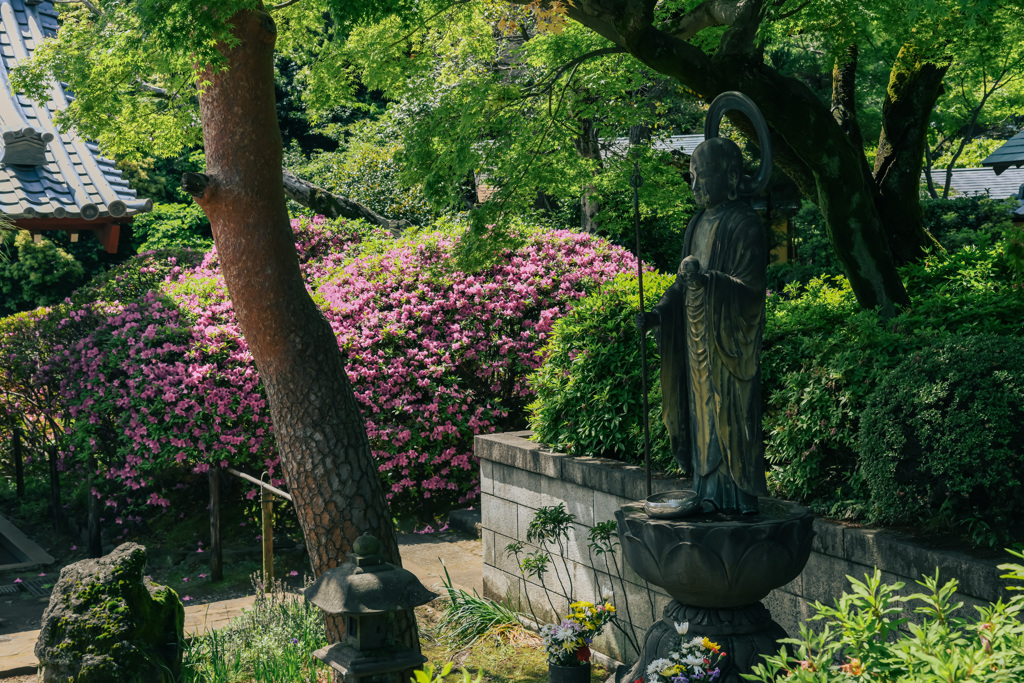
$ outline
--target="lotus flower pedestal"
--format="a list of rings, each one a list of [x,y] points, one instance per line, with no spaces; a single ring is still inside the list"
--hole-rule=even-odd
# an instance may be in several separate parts
[[[641,503],[628,504],[617,511],[618,533],[626,561],[641,578],[664,589],[674,600],[665,608],[663,617],[646,632],[638,662],[624,675],[619,677],[619,683],[632,683],[645,676],[648,665],[678,647],[680,639],[674,624],[689,621],[688,636],[705,636],[718,643],[727,655],[720,661],[721,681],[742,683],[739,673],[747,673],[763,654],[779,652],[778,639],[788,637],[760,601],[772,590],[792,581],[800,574],[810,554],[813,516],[802,505],[770,499],[760,499],[761,512],[750,516],[704,515],[673,520],[650,518]]]

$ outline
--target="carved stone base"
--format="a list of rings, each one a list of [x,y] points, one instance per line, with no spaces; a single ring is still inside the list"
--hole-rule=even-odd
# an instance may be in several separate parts
[[[665,657],[679,645],[681,637],[675,629],[674,623],[689,622],[689,631],[685,637],[704,636],[717,643],[727,655],[719,661],[721,676],[716,683],[746,683],[739,674],[749,673],[752,666],[760,661],[762,655],[778,653],[779,647],[777,640],[788,636],[771,617],[770,613],[760,602],[743,607],[728,609],[713,609],[688,606],[673,600],[666,608],[661,620],[652,625],[645,635],[639,659],[631,668],[620,671],[616,676],[616,683],[634,683],[637,679],[646,678],[646,667],[656,659]]]

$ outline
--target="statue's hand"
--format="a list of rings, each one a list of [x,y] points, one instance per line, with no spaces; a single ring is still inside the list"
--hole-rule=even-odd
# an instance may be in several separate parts
[[[708,277],[706,273],[702,271],[699,260],[691,254],[682,260],[678,270],[678,276],[690,289],[696,289],[705,287],[708,281]]]
[[[652,311],[650,312],[641,312],[636,314],[635,319],[635,324],[638,330],[642,331],[659,326],[661,322],[660,314],[656,311]]]

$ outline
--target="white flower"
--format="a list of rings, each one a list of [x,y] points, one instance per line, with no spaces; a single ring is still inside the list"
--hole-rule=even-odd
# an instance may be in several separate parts
[[[562,642],[572,640],[576,638],[576,632],[572,627],[562,626],[557,626],[553,636],[554,640]]]
[[[651,662],[647,669],[647,673],[649,676],[657,674],[660,674],[661,670],[666,668],[672,665],[672,663],[669,659],[660,658]]]
[[[683,660],[683,662],[686,666],[691,667],[697,668],[703,665],[703,659],[701,656],[693,655],[687,655]]]
[[[604,602],[611,602],[612,598],[613,598],[614,594],[612,589],[607,587],[602,587],[601,593],[601,597]]]
[[[687,622],[674,622],[675,629],[680,636],[684,635],[688,632],[689,626],[688,620]]]
[[[703,644],[703,638],[699,636],[695,636],[690,642],[689,644],[692,646],[702,646]]]

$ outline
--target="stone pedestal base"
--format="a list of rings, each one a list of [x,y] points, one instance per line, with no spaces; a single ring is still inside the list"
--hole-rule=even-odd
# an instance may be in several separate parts
[[[679,645],[681,637],[675,629],[675,623],[689,622],[689,630],[685,638],[689,639],[695,636],[707,637],[718,644],[727,655],[719,661],[721,676],[715,683],[746,683],[739,674],[750,672],[751,666],[759,662],[763,654],[776,654],[780,646],[776,641],[788,635],[772,618],[768,610],[759,602],[748,606],[728,609],[718,609],[691,607],[673,600],[665,609],[662,619],[651,626],[645,635],[639,659],[630,669],[620,672],[616,677],[616,683],[632,683],[641,678],[646,679],[646,667],[654,660],[665,657]]]

